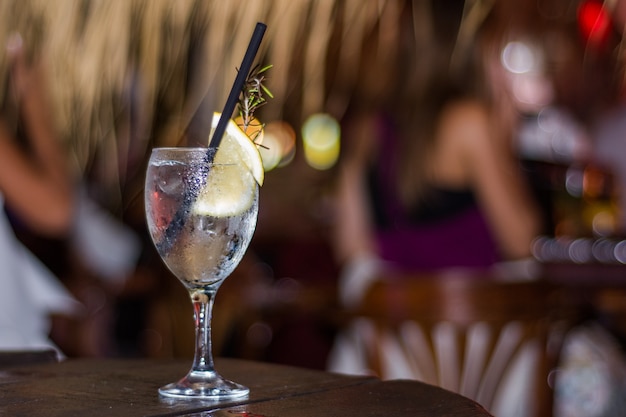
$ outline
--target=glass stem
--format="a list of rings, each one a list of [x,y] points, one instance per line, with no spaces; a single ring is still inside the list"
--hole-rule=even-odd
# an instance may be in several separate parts
[[[192,368],[192,372],[214,372],[214,365],[212,353],[211,325],[212,311],[216,293],[216,289],[199,289],[191,293],[191,299],[193,304],[195,327],[195,353]]]

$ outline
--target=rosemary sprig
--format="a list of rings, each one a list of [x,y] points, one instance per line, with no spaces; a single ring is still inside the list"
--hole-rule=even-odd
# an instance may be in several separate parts
[[[254,141],[257,135],[261,132],[263,125],[254,125],[259,122],[254,117],[254,112],[267,103],[267,98],[273,98],[273,94],[264,84],[266,77],[266,72],[274,66],[268,65],[262,67],[258,64],[252,68],[245,82],[240,95],[238,103],[240,122],[240,126],[244,132],[248,133],[248,127],[252,133],[251,139]]]

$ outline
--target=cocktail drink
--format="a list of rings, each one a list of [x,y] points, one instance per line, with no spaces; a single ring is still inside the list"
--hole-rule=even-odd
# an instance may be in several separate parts
[[[166,385],[159,390],[160,394],[168,397],[217,399],[239,397],[249,394],[248,388],[223,378],[215,371],[211,348],[211,314],[215,295],[221,284],[239,264],[247,249],[255,230],[258,210],[258,190],[263,181],[263,169],[256,145],[231,121],[218,150],[207,148],[153,148],[147,171],[145,189],[146,216],[150,234],[159,254],[169,269],[188,290],[193,304],[196,332],[195,356],[189,373],[179,381]]]

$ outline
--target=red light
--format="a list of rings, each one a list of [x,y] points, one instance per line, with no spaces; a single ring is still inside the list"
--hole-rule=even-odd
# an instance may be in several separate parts
[[[578,11],[578,25],[585,42],[596,47],[601,47],[605,46],[609,39],[611,32],[611,19],[609,14],[600,2],[596,1],[587,1],[582,3]]]

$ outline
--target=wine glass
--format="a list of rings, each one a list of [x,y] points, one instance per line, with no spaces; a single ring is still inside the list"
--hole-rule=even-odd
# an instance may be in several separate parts
[[[215,370],[212,354],[211,335],[211,313],[216,293],[221,284],[238,265],[245,253],[255,230],[258,211],[258,185],[248,168],[242,163],[220,164],[213,163],[214,150],[209,148],[153,148],[147,170],[145,189],[145,205],[148,227],[153,241],[161,258],[170,270],[188,290],[193,305],[195,324],[195,353],[192,366],[187,375],[178,381],[161,387],[158,392],[165,397],[185,398],[224,399],[245,396],[250,392],[247,387],[225,379]]]

